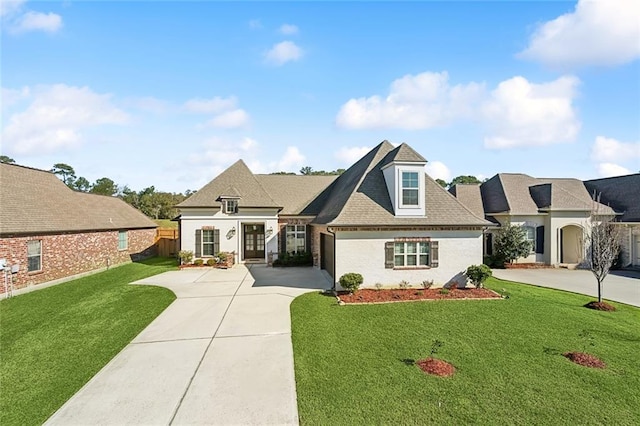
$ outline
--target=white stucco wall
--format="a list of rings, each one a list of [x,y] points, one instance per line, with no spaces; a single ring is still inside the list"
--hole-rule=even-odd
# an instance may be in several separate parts
[[[221,213],[219,209],[213,210],[190,210],[181,212],[180,233],[180,240],[181,250],[190,250],[195,252],[195,231],[205,226],[212,226],[220,230],[220,251],[236,252],[236,262],[242,262],[243,224],[264,224],[265,231],[271,228],[273,232],[265,237],[265,260],[270,250],[277,254],[278,248],[278,222],[276,210],[249,209],[240,209],[238,214],[228,215]],[[230,232],[233,227],[236,231],[234,235]]]
[[[454,280],[462,284],[466,282],[466,278],[463,273],[469,265],[482,264],[482,231],[394,231],[372,232],[336,232],[336,282],[344,273],[355,272],[362,274],[364,278],[363,287],[375,287],[376,282],[388,286],[397,286],[401,280],[406,280],[414,287],[420,287],[422,280],[434,280],[434,287],[440,287]],[[431,269],[401,270],[385,269],[385,242],[393,241],[395,237],[430,237],[432,241],[439,241],[439,266]]]

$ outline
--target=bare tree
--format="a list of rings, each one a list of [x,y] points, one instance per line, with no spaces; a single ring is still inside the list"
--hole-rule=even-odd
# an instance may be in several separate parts
[[[601,212],[600,195],[594,193],[593,198],[593,206],[590,221],[589,231],[585,237],[587,252],[587,258],[589,262],[589,268],[596,278],[598,286],[598,302],[602,302],[602,290],[603,282],[618,256],[620,249],[621,236],[620,229],[614,222],[614,216],[610,213]]]

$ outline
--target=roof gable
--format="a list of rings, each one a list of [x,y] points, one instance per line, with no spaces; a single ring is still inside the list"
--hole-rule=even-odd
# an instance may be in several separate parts
[[[385,159],[382,167],[394,162],[407,163],[425,163],[428,161],[418,153],[406,143],[402,143],[402,144],[392,150],[389,154]],[[386,139],[383,143],[385,142],[390,143]]]

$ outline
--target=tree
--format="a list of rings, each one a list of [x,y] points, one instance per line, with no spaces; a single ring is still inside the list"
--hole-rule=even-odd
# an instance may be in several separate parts
[[[77,178],[73,184],[73,189],[83,192],[87,192],[91,189],[91,185],[89,181],[85,178],[81,176]]]
[[[50,171],[55,174],[68,186],[73,189],[73,185],[76,179],[75,171],[72,167],[67,164],[63,163],[56,163]]]
[[[115,195],[118,191],[117,186],[114,181],[108,178],[104,177],[103,178],[97,179],[91,188],[89,192],[96,194],[111,196]]]
[[[300,174],[305,175],[311,175],[313,171],[312,167],[308,166],[305,166],[300,169]]]
[[[5,155],[0,155],[0,163],[9,164],[15,164],[15,160],[12,158]]]
[[[280,172],[275,172],[269,173],[272,175],[294,175],[297,173],[292,172],[278,171]]]
[[[508,222],[502,226],[496,234],[494,241],[494,248],[495,254],[505,261],[510,263],[519,258],[529,256],[533,247],[532,242],[526,239],[526,230],[521,226],[512,224]]]
[[[447,188],[448,185],[446,181],[443,180],[438,178],[438,179],[435,180],[441,187],[446,188]]]
[[[456,177],[449,183],[449,187],[453,187],[457,184],[479,184],[482,182],[474,176],[470,175],[462,175]]]
[[[600,196],[593,195],[594,207],[591,215],[589,228],[585,239],[588,256],[589,268],[596,278],[598,287],[598,302],[602,304],[602,292],[603,282],[617,258],[620,250],[621,236],[620,229],[613,221],[613,217],[609,215],[601,215],[598,210]]]

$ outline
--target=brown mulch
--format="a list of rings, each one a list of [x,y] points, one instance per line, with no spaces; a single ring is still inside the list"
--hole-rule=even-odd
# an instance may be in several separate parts
[[[500,295],[491,290],[483,288],[479,289],[475,288],[450,289],[447,294],[440,293],[440,289],[431,289],[427,290],[421,289],[383,289],[379,290],[369,289],[362,289],[353,294],[346,292],[338,294],[341,301],[348,304],[369,303],[379,303],[405,301],[430,300],[463,299],[484,299],[488,298],[497,299],[501,299]]]
[[[591,368],[606,368],[606,364],[602,360],[592,355],[586,353],[576,352],[569,352],[562,354],[567,358],[577,364]]]
[[[426,373],[434,375],[441,377],[448,377],[453,375],[456,370],[454,366],[445,361],[438,359],[429,357],[429,358],[424,359],[416,361],[416,365],[423,371]]]
[[[602,311],[615,311],[616,309],[615,307],[605,302],[601,302],[593,301],[584,305],[584,307],[591,309]]]

